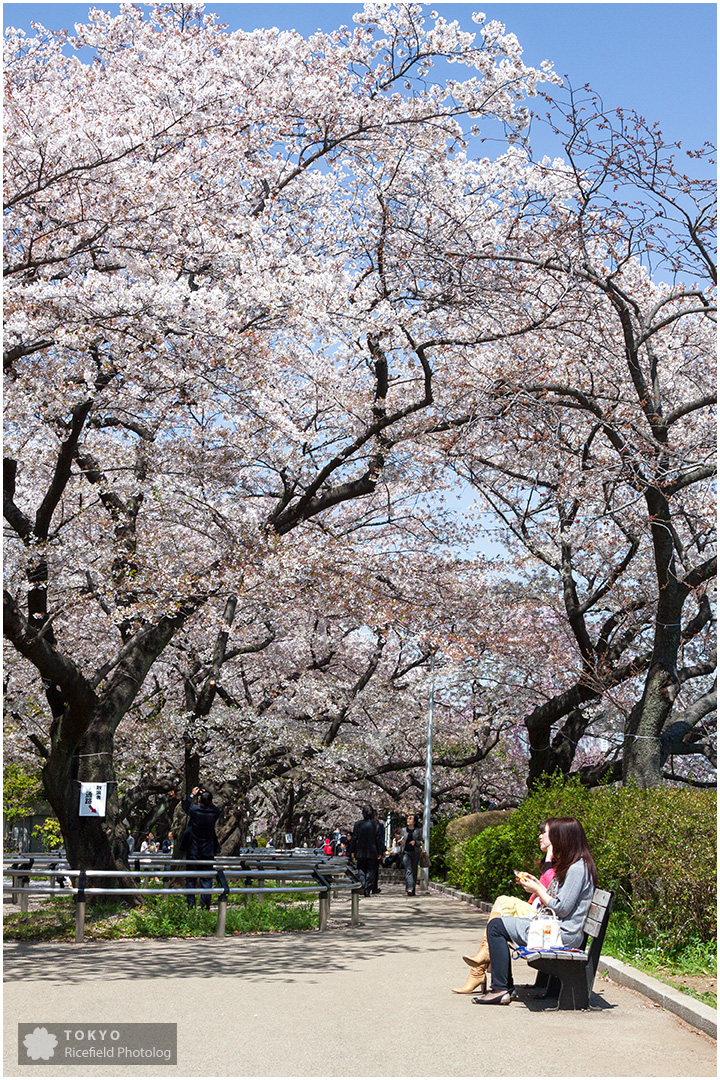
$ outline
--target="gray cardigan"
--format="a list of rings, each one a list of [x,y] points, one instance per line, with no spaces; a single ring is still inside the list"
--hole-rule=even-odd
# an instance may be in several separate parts
[[[560,921],[561,936],[564,944],[570,947],[578,947],[582,941],[582,929],[592,901],[594,886],[583,859],[579,859],[569,867],[563,884],[559,885],[555,877],[548,888],[549,898],[549,905]]]

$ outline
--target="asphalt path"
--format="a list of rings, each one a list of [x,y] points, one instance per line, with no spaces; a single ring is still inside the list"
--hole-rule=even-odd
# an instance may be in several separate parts
[[[459,957],[478,945],[487,916],[467,904],[435,894],[410,898],[394,883],[360,904],[361,926],[351,928],[349,898],[333,900],[328,931],[188,940],[88,942],[83,944],[9,943],[4,948],[4,1076],[435,1077],[649,1077],[718,1075],[715,1042],[633,991],[604,980],[596,980],[592,1011],[551,1012],[550,1002],[536,1000],[529,985],[536,974],[519,962],[513,966],[519,998],[503,1008],[476,1006],[469,997],[451,994],[451,987],[462,985],[468,970]],[[178,1024],[178,1065],[51,1064],[18,1066],[18,1023],[113,1023],[157,1022]]]

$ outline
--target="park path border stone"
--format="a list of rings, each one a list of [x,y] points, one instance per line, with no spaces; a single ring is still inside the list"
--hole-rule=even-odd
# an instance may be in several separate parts
[[[717,1041],[717,1010],[681,992],[624,962],[602,954],[597,969],[597,976],[606,976],[615,982],[641,994]],[[469,894],[440,883],[430,882],[429,887],[431,891],[440,893],[470,904],[488,913],[492,908],[491,904]]]

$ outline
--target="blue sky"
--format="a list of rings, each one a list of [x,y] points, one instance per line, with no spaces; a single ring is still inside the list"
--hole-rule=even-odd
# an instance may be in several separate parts
[[[691,149],[708,139],[715,142],[716,122],[716,7],[714,3],[549,3],[485,4],[478,2],[425,5],[426,11],[436,10],[449,19],[458,19],[464,29],[475,30],[470,14],[481,9],[489,19],[499,19],[518,37],[528,63],[537,64],[544,59],[553,60],[556,70],[579,87],[588,81],[602,96],[606,105],[634,108],[649,121],[658,121],[666,137]],[[308,3],[206,3],[206,9],[216,11],[231,29],[264,26],[298,29],[303,34],[351,23],[353,14],[362,4]],[[51,29],[67,28],[84,19],[91,4],[7,3],[3,5],[4,24],[28,29],[33,18]],[[119,6],[96,0],[95,6],[115,11]]]

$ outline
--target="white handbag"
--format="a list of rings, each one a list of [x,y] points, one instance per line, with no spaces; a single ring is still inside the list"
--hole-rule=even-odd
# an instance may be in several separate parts
[[[527,949],[550,949],[562,946],[563,944],[560,928],[560,922],[554,914],[546,909],[531,918],[528,932]]]

